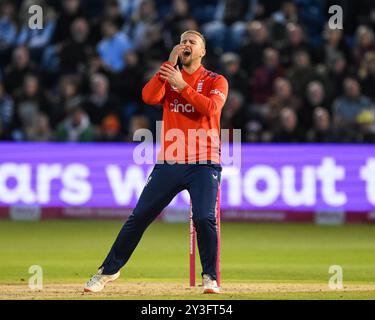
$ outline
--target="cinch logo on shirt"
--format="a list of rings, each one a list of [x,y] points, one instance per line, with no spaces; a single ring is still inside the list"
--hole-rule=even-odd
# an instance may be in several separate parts
[[[214,89],[210,91],[210,94],[215,94],[219,95],[222,99],[225,99],[225,95],[219,90],[218,89]]]
[[[194,107],[190,104],[184,104],[180,103],[176,98],[173,103],[170,103],[170,111],[173,112],[185,112],[189,113],[191,112],[195,112]]]

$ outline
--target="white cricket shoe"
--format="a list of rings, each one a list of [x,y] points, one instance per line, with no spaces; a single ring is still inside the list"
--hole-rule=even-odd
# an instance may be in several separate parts
[[[205,274],[203,276],[203,285],[204,289],[203,293],[206,294],[216,294],[220,293],[220,289],[217,284],[217,281],[212,279],[209,275]]]
[[[105,285],[110,282],[115,281],[120,275],[120,271],[112,275],[106,275],[102,274],[104,268],[100,268],[97,273],[97,274],[93,275],[90,279],[86,284],[84,288],[84,292],[99,292],[104,289]]]

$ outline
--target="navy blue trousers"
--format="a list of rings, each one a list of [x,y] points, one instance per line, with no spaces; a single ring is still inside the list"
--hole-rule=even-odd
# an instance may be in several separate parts
[[[192,203],[193,222],[196,229],[198,247],[202,268],[202,274],[208,274],[216,280],[217,235],[215,210],[218,190],[221,176],[221,166],[217,164],[168,164],[156,164],[140,197],[134,210],[120,231],[109,253],[101,266],[104,274],[114,274],[126,264],[141,239],[143,234],[146,229],[179,192],[186,189],[190,195]]]

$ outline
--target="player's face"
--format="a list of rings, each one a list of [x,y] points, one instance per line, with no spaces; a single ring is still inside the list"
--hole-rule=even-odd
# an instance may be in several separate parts
[[[203,42],[201,38],[197,35],[188,33],[189,34],[184,35],[179,43],[186,46],[180,56],[181,61],[183,66],[190,66],[194,61],[202,59],[205,53],[205,50]]]

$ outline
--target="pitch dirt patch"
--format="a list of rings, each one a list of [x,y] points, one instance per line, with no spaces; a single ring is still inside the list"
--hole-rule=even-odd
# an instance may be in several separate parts
[[[165,282],[125,282],[123,283],[113,283],[108,285],[102,292],[93,294],[88,292],[84,294],[82,284],[48,284],[44,285],[43,290],[35,291],[29,289],[27,285],[7,284],[0,284],[0,300],[23,299],[117,299],[121,298],[126,299],[149,299],[155,297],[169,299],[177,298],[188,299],[193,299],[200,295],[202,291],[201,285],[194,288],[182,284]],[[236,299],[236,296],[249,295],[259,293],[307,293],[332,292],[326,284],[258,283],[225,283],[222,287],[222,293],[219,297]],[[368,285],[362,284],[350,284],[345,286],[340,292],[375,292],[375,284]]]

